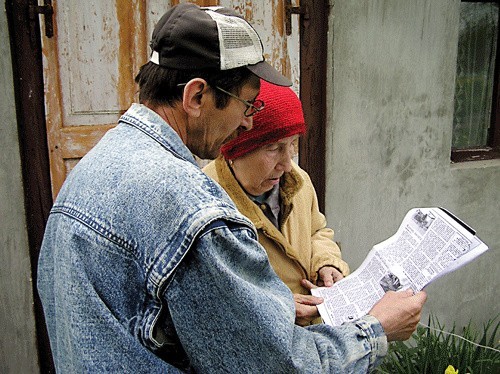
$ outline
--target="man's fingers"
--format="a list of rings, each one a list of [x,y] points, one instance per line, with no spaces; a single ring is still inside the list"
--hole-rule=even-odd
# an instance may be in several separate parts
[[[324,299],[323,298],[310,295],[293,294],[295,302],[300,304],[312,306],[318,305],[322,303],[323,303]]]
[[[302,304],[296,303],[296,318],[295,320],[297,324],[301,326],[305,326],[310,325],[311,321],[319,317],[319,313],[316,307],[314,306],[307,306]]]
[[[427,298],[427,295],[425,291],[421,291],[414,295],[414,296],[420,303],[422,305],[426,302]]]
[[[369,313],[377,318],[380,322],[387,336],[388,341],[399,340],[407,340],[415,330],[420,319],[423,306],[427,298],[426,292],[422,291],[414,295],[411,290],[406,290],[400,292],[388,291],[373,307]]]

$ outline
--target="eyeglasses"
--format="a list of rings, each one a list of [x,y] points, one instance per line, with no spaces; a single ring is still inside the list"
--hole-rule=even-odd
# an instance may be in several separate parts
[[[221,88],[217,86],[214,86],[216,89],[241,102],[245,104],[247,108],[246,109],[244,113],[245,117],[250,117],[264,109],[265,106],[264,101],[257,99],[252,102],[247,101],[237,96],[232,93]]]
[[[237,96],[232,93],[221,88],[217,86],[214,86],[216,89],[241,102],[245,104],[247,108],[246,109],[244,113],[245,117],[250,117],[264,109],[265,106],[264,101],[257,99],[252,102],[247,101]],[[181,83],[176,85],[179,87],[183,87],[188,83]]]

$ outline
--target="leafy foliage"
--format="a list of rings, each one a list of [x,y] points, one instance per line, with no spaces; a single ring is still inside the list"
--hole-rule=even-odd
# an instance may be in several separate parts
[[[416,331],[408,342],[394,342],[390,343],[388,355],[381,366],[375,369],[375,373],[394,374],[398,373],[413,374],[443,374],[448,366],[452,365],[461,374],[500,373],[500,340],[497,339],[497,335],[500,331],[500,315],[485,324],[481,335],[476,331],[470,322],[460,333],[455,333],[455,324],[450,332],[446,334],[444,328],[435,317],[430,316],[428,324],[431,328],[424,327],[419,325]],[[471,343],[451,334],[456,334],[476,344]],[[478,345],[494,348],[496,351],[482,347]]]

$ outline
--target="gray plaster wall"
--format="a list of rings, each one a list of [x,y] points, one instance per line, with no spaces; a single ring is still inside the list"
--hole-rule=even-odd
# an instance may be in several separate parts
[[[466,325],[470,320],[477,326],[499,313],[500,287],[499,255],[500,237],[500,160],[451,164],[450,157],[459,14],[459,0],[337,0],[332,2],[329,32],[329,56],[328,97],[329,107],[327,129],[326,213],[329,224],[336,230],[336,239],[341,242],[344,257],[353,269],[357,268],[373,245],[393,235],[409,209],[415,207],[442,206],[449,209],[477,230],[477,235],[492,248],[475,261],[428,286],[428,301],[425,308],[424,322],[430,312],[448,327]]]
[[[436,314],[445,325],[465,324],[471,319],[478,324],[499,312],[499,276],[500,161],[494,161],[451,165],[449,158],[450,152],[459,0],[331,0],[329,45],[328,98],[329,106],[327,140],[327,181],[326,212],[329,223],[336,231],[336,239],[341,241],[345,259],[355,268],[361,263],[371,247],[394,233],[408,209],[420,206],[445,206],[477,229],[479,236],[491,247],[490,251],[474,262],[439,280],[428,288],[429,299],[424,312]],[[0,332],[0,373],[38,373],[31,281],[18,141],[7,25],[4,9],[0,13],[0,159]]]
[[[34,373],[39,372],[36,346],[32,290],[30,270],[30,262],[25,218],[19,146],[14,100],[13,81],[7,22],[5,11],[3,7],[0,12],[0,195],[0,358],[0,373]]]

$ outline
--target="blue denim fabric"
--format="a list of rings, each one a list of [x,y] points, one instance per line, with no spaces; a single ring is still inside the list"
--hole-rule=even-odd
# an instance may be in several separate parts
[[[117,127],[109,131],[72,171],[60,192],[49,217],[40,255],[38,271],[38,288],[43,305],[57,373],[76,372],[167,373],[174,372],[290,373],[299,372],[361,373],[372,369],[386,353],[387,343],[381,326],[375,318],[369,316],[336,329],[322,324],[304,328],[294,325],[295,315],[293,297],[271,268],[264,249],[258,244],[253,225],[238,212],[224,191],[198,168],[193,157],[177,135],[159,116],[142,105],[134,104],[122,117]]]

